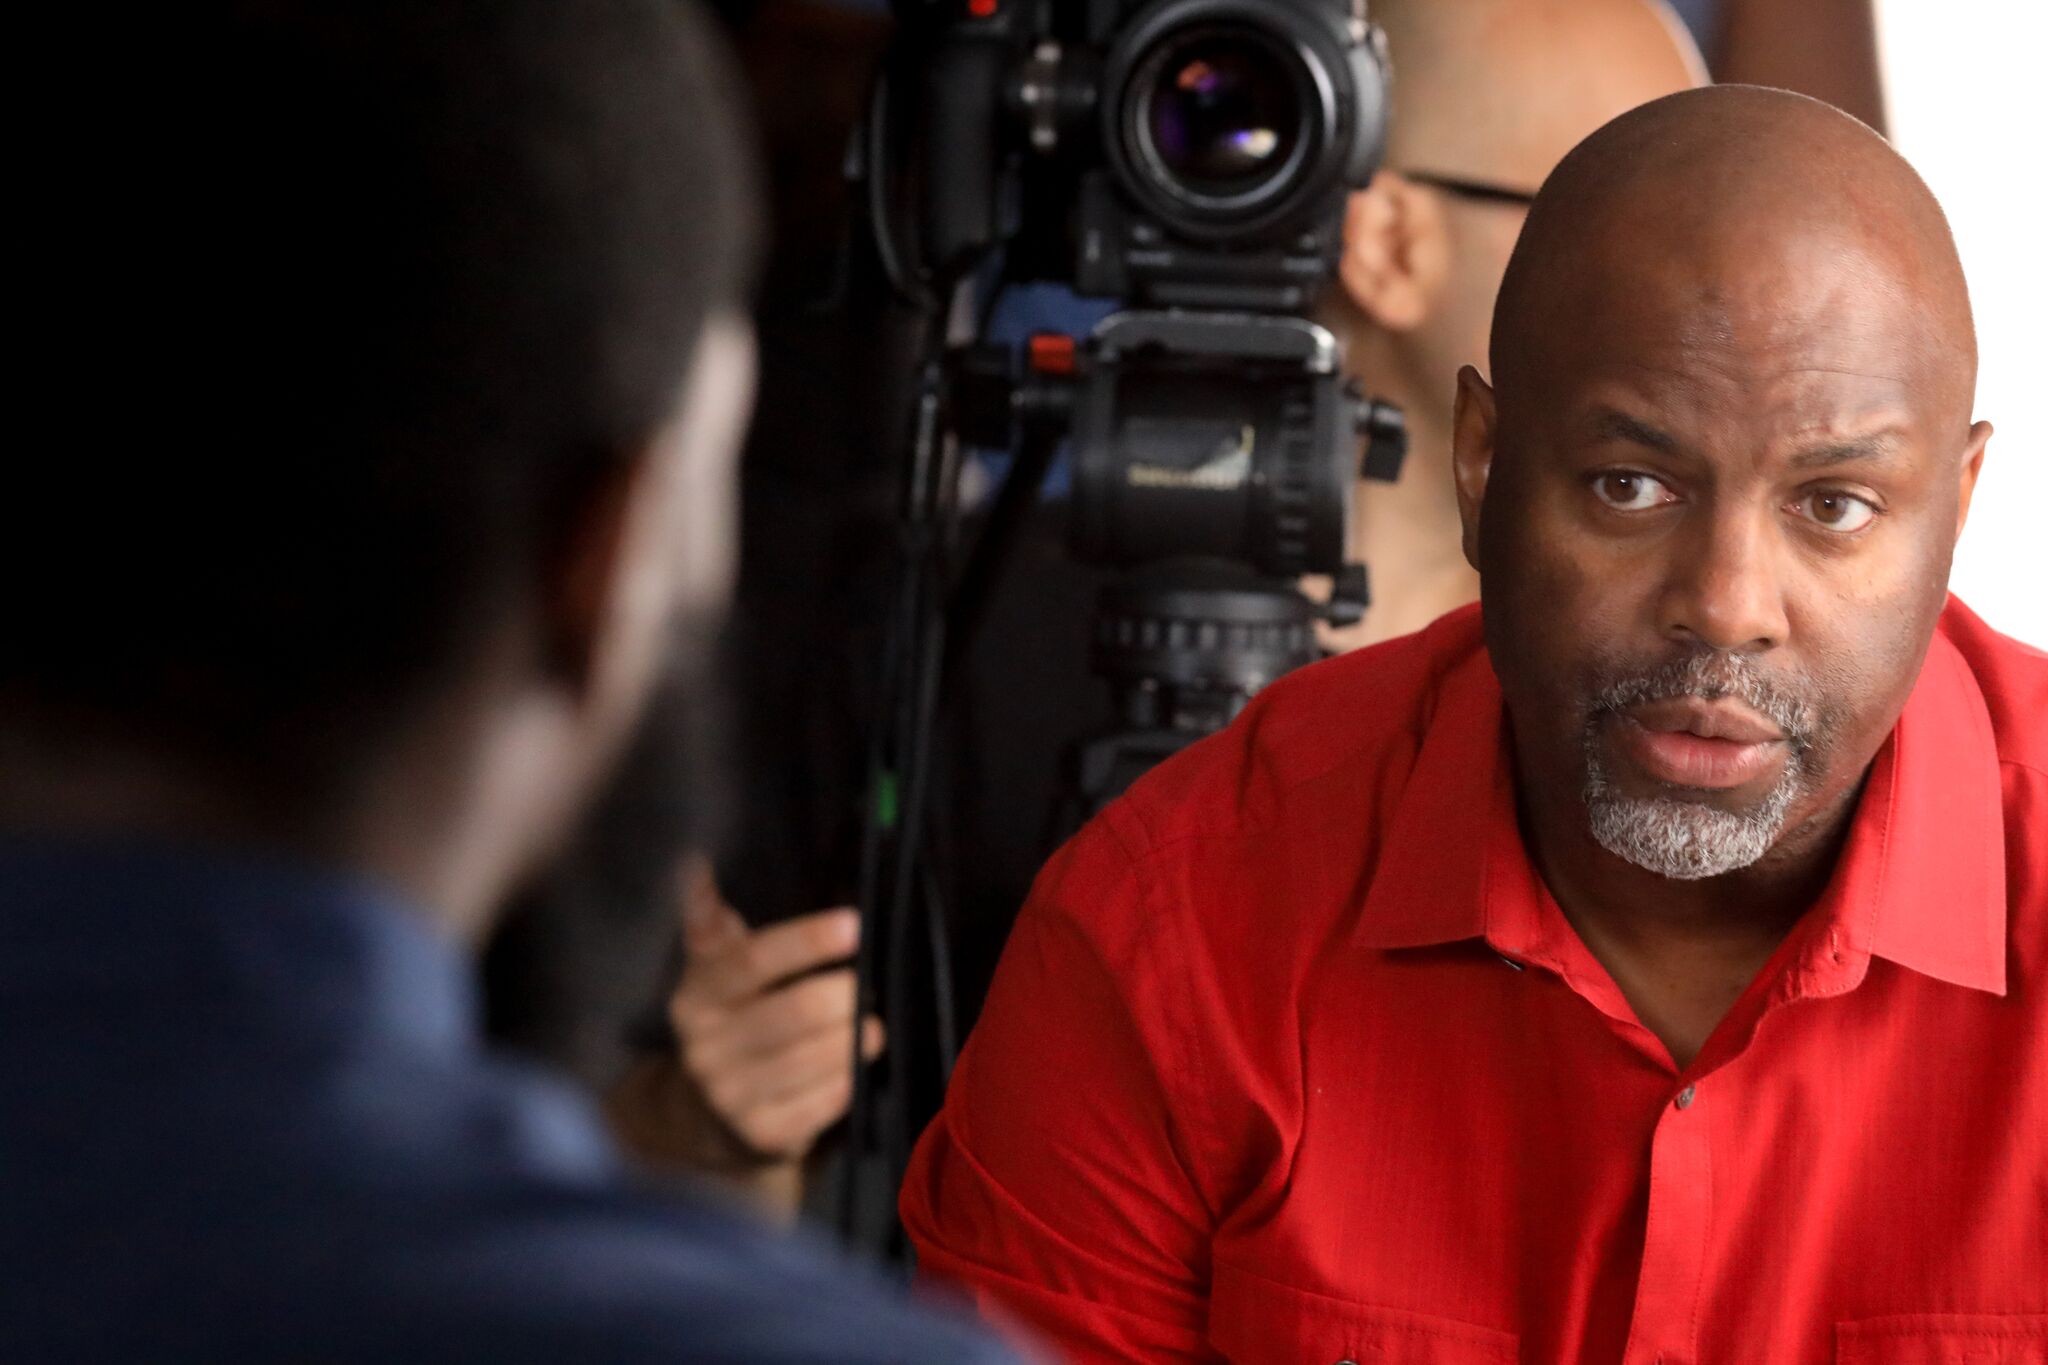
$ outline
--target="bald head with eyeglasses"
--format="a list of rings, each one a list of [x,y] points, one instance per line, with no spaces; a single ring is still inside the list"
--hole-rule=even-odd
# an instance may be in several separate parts
[[[1371,567],[1375,602],[1360,625],[1328,634],[1327,643],[1344,649],[1410,632],[1478,595],[1478,580],[1459,551],[1457,510],[1450,470],[1450,420],[1459,367],[1484,359],[1493,303],[1529,202],[1542,181],[1576,143],[1608,120],[1640,104],[1704,82],[1704,67],[1686,31],[1661,0],[1374,0],[1370,13],[1387,32],[1395,74],[1394,117],[1386,168],[1349,202],[1338,281],[1326,294],[1322,319],[1345,343],[1348,369],[1373,393],[1403,407],[1412,439],[1409,459],[1399,483],[1356,485],[1352,553]]]

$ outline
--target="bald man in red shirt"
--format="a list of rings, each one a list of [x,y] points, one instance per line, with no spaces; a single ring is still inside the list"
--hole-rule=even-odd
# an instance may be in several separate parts
[[[1462,372],[1453,457],[1467,553],[1482,577],[1482,607],[1282,680],[1227,730],[1158,769],[1063,849],[1038,880],[941,1115],[920,1144],[901,1202],[923,1266],[1082,1361],[1397,1362],[2035,1362],[2048,1361],[2048,657],[1990,631],[1944,587],[1990,429],[1970,420],[1976,358],[1966,288],[1944,220],[1922,183],[1874,133],[1820,104],[1780,92],[1728,86],[1668,97],[1609,124],[1563,162],[1532,209],[1498,301],[1488,382]]]

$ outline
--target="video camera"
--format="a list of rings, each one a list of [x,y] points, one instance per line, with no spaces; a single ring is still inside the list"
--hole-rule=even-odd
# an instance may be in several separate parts
[[[924,36],[926,157],[921,224],[927,261],[937,268],[1007,243],[1011,278],[1064,280],[1084,295],[1116,298],[1137,306],[1281,313],[1306,311],[1336,261],[1345,195],[1368,182],[1384,150],[1388,76],[1379,33],[1339,0],[1090,0],[1066,11],[1044,0],[966,0],[966,9]]]
[[[863,196],[866,251],[919,338],[901,430],[908,452],[896,528],[901,570],[886,610],[857,899],[870,918],[857,966],[863,1008],[880,1008],[894,1039],[931,1038],[928,1058],[894,1046],[885,1077],[858,1070],[840,1224],[850,1238],[865,1224],[854,1168],[870,1148],[899,1174],[920,1119],[935,1103],[957,1043],[933,825],[934,734],[951,681],[1014,538],[1062,447],[1072,465],[1067,544],[1075,559],[1116,573],[1096,603],[1092,663],[1116,693],[1120,728],[1079,746],[1061,808],[1085,817],[1158,759],[1227,723],[1263,685],[1320,655],[1314,623],[1356,621],[1367,600],[1364,566],[1346,561],[1354,479],[1396,475],[1406,441],[1398,411],[1369,399],[1344,374],[1337,339],[1310,312],[1338,266],[1347,196],[1367,183],[1382,157],[1390,82],[1383,41],[1358,0],[898,0],[897,31],[848,167]],[[1012,287],[1043,282],[1119,306],[1084,336],[1052,331],[1011,346],[984,340],[993,303]],[[964,568],[954,572],[965,451],[1009,452],[1002,488],[971,520],[979,527]],[[1315,605],[1297,587],[1311,573],[1331,576],[1331,600]]]
[[[1317,655],[1312,621],[1355,622],[1368,599],[1364,566],[1346,561],[1352,480],[1396,475],[1405,441],[1398,411],[1367,399],[1343,374],[1337,342],[1308,312],[1337,265],[1346,197],[1369,181],[1383,154],[1389,78],[1383,40],[1354,0],[964,0],[964,5],[913,8],[899,44],[898,89],[909,84],[905,233],[885,225],[877,239],[927,280],[972,280],[981,291],[1045,280],[1124,305],[1084,338],[1037,336],[1021,350],[970,341],[951,350],[945,408],[951,428],[969,446],[1022,451],[987,540],[999,554],[1007,517],[1032,496],[1056,441],[1069,438],[1074,479],[1069,548],[1082,561],[1133,573],[1103,595],[1095,636],[1095,668],[1111,681],[1130,732],[1112,742],[1149,760],[1227,721],[1260,685]],[[1328,604],[1313,606],[1294,587],[1302,574],[1330,574],[1335,586]],[[966,574],[968,607],[991,570]]]

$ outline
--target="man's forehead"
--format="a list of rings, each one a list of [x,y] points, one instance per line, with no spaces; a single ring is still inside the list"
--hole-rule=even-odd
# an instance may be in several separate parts
[[[1896,421],[1938,402],[1944,346],[1879,266],[1837,245],[1741,255],[1724,264],[1702,259],[1704,252],[1682,245],[1663,259],[1589,274],[1575,291],[1576,315],[1549,346],[1538,347],[1543,387],[1575,409],[1625,396],[1695,425],[1749,418],[1787,429],[1860,421],[1858,414],[1887,413]]]
[[[1497,306],[1493,360],[1504,404],[1525,379],[1568,384],[1605,348],[1623,347],[1645,362],[1746,383],[1807,370],[1893,377],[1951,419],[1967,421],[1976,361],[1966,290],[1939,208],[1907,165],[1869,130],[1824,105],[1782,92],[1717,86],[1667,97],[1617,119],[1575,150],[1546,184],[1518,242]]]
[[[1686,460],[1758,462],[1816,468],[1850,458],[1885,461],[1906,457],[1921,444],[1928,426],[1902,384],[1889,377],[1823,369],[1786,370],[1749,384],[1731,376],[1703,378],[1699,373],[1646,365],[1620,364],[1591,374],[1577,390],[1561,393],[1554,409],[1566,443],[1575,447],[1628,446]]]

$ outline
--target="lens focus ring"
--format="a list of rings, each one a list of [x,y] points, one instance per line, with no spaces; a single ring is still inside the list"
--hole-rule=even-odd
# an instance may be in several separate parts
[[[1133,204],[1185,239],[1236,242],[1288,231],[1304,212],[1321,213],[1345,185],[1363,138],[1375,130],[1360,123],[1359,41],[1343,27],[1341,6],[1306,0],[1155,0],[1119,34],[1104,66],[1104,131],[1113,169]],[[1372,82],[1374,119],[1381,89]]]
[[[1226,205],[1256,202],[1283,188],[1285,174],[1298,163],[1301,142],[1313,133],[1310,111],[1303,106],[1299,66],[1262,35],[1246,30],[1206,28],[1168,38],[1140,67],[1134,82],[1135,124],[1150,163],[1179,195],[1194,201]]]

